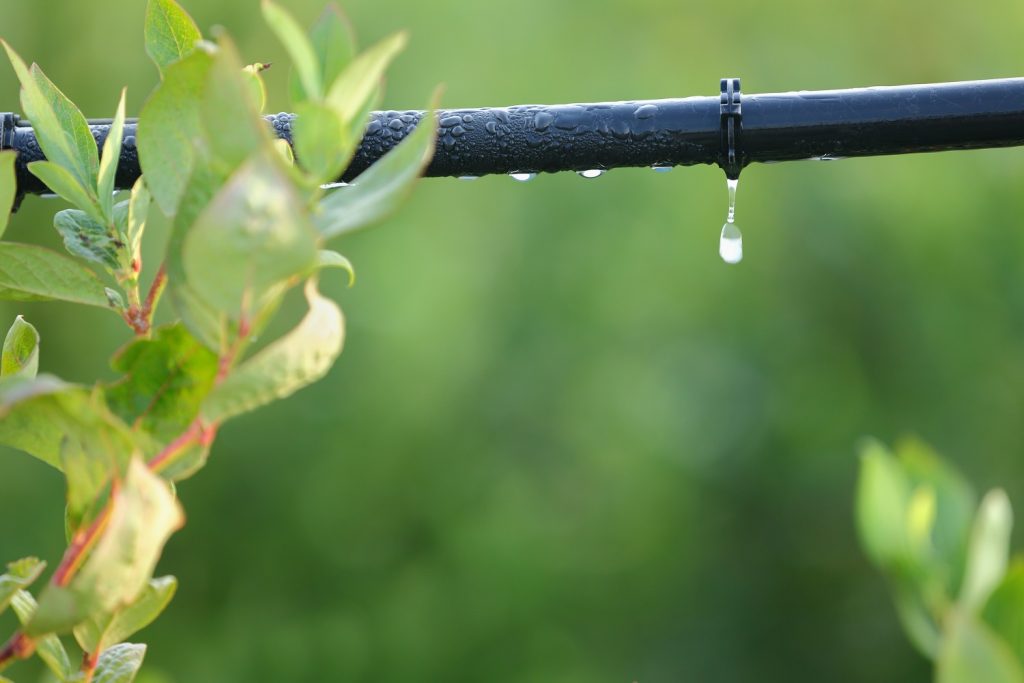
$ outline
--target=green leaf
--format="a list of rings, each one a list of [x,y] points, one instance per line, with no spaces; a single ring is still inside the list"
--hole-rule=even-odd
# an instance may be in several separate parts
[[[392,213],[409,194],[423,170],[433,157],[436,135],[436,116],[428,112],[409,136],[358,177],[352,186],[339,188],[325,198],[320,205],[320,212],[315,218],[316,226],[325,239],[330,239],[377,222]]]
[[[204,143],[212,158],[212,162],[220,163],[225,173],[232,172],[260,148],[269,149],[271,142],[270,128],[259,114],[258,104],[254,101],[252,89],[246,82],[241,60],[233,43],[225,35],[219,42],[218,49],[208,74],[208,85],[200,103],[200,117],[205,134]]]
[[[142,240],[148,218],[151,199],[151,195],[145,183],[145,178],[139,177],[132,189],[128,207],[127,223],[125,232],[131,257],[135,264],[141,265],[141,248]]]
[[[111,218],[113,211],[113,197],[117,169],[122,147],[125,118],[125,107],[126,89],[122,89],[120,98],[116,113],[107,135],[100,160],[98,174],[98,197],[105,217]]]
[[[39,355],[39,335],[36,329],[19,315],[8,332],[3,345],[2,356],[0,356],[0,377],[17,375],[31,379],[35,377],[38,371]]]
[[[74,671],[67,653],[59,638],[55,635],[49,634],[35,640],[36,653],[53,673],[62,681],[68,679]],[[12,606],[21,624],[25,625],[30,621],[37,608],[37,604],[34,598],[27,591],[21,590],[14,595]]]
[[[142,664],[146,651],[146,645],[125,643],[113,647],[103,652],[100,657],[92,679],[92,683],[132,683],[135,679]]]
[[[271,65],[259,63],[255,63],[245,66],[242,72],[243,78],[250,92],[250,99],[254,104],[257,113],[261,113],[265,110],[267,95],[266,86],[261,73]]]
[[[0,237],[2,237],[7,227],[17,192],[17,185],[15,169],[15,162],[17,158],[17,152],[10,150],[0,151]]]
[[[393,60],[404,48],[407,42],[407,33],[399,32],[379,42],[358,56],[333,83],[328,90],[327,99],[328,104],[335,109],[345,122],[351,122],[364,108],[365,102],[374,95],[387,68]]]
[[[991,594],[982,611],[982,619],[1007,643],[1017,656],[1018,662],[1024,662],[1024,562],[1017,560],[1010,568],[1000,584]]]
[[[0,614],[6,609],[18,591],[25,589],[37,580],[44,570],[46,563],[34,557],[28,557],[8,564],[6,573],[0,575]]]
[[[85,652],[100,652],[127,639],[153,622],[168,605],[176,592],[178,583],[174,576],[167,576],[150,580],[144,590],[133,603],[114,613],[101,614],[92,616],[74,629],[76,639]]]
[[[111,494],[109,517],[101,537],[79,571],[65,588],[51,583],[41,595],[39,609],[25,630],[31,636],[69,630],[97,612],[113,612],[134,602],[146,587],[166,541],[184,522],[183,514],[167,483],[149,471],[141,459],[135,458],[130,463],[123,485]]]
[[[140,339],[132,341],[115,356],[112,362],[113,369],[125,376],[106,388],[107,400],[112,410],[127,423],[148,432],[160,443],[167,443],[182,433],[198,414],[200,404],[212,387],[218,368],[218,357],[190,335],[181,323],[157,329],[152,339]]]
[[[898,462],[884,446],[877,442],[870,440],[861,451],[861,466],[856,499],[856,521],[861,543],[869,557],[876,565],[883,568],[892,567],[905,560],[908,549],[908,541],[905,527],[902,523],[910,495],[909,483]]]
[[[146,52],[164,76],[170,66],[185,57],[194,50],[197,43],[202,40],[201,32],[189,14],[175,0],[150,0],[147,6],[144,31]]]
[[[73,205],[85,212],[94,220],[100,223],[106,223],[101,206],[93,193],[83,187],[67,169],[51,161],[38,161],[28,164],[28,170],[46,184],[48,188]]]
[[[109,308],[103,285],[92,272],[68,257],[44,248],[33,245],[0,242],[0,299],[23,300],[60,300],[105,308]]]
[[[291,14],[270,0],[263,0],[262,10],[265,21],[284,46],[292,61],[304,90],[311,98],[320,99],[323,95],[323,81],[317,57],[312,46],[301,27]]]
[[[182,255],[184,270],[189,284],[202,299],[235,320],[239,320],[274,285],[306,271],[316,260],[316,234],[306,220],[301,198],[292,191],[290,181],[271,158],[259,156],[240,168],[200,215],[185,239]]]
[[[899,462],[910,482],[911,488],[916,491],[926,489],[933,492],[935,500],[934,519],[929,537],[930,557],[925,558],[918,552],[918,559],[928,564],[928,571],[942,580],[947,596],[953,597],[961,580],[967,542],[977,502],[972,488],[964,478],[923,443],[915,439],[906,439],[897,444],[896,451]]]
[[[148,454],[153,448],[133,435],[105,406],[100,395],[83,387],[64,383],[52,376],[42,375],[33,379],[15,376],[0,379],[0,443],[22,450],[61,470],[69,463],[75,466],[68,471],[69,499],[78,515],[86,508],[117,467],[123,467],[134,450],[141,449]],[[99,463],[98,474],[87,468],[88,463]],[[84,469],[91,478],[80,476]]]
[[[326,88],[330,87],[356,55],[356,40],[350,23],[336,4],[331,2],[325,9],[311,31],[310,40],[317,59],[321,81]],[[318,98],[318,94],[307,92],[300,78],[294,77],[290,81],[292,102],[296,103]]]
[[[937,683],[1024,683],[1024,671],[1009,646],[972,614],[955,612],[949,618],[937,662],[935,679]]]
[[[66,169],[91,198],[95,198],[98,166],[98,149],[87,122],[81,112],[43,73],[35,63],[29,68],[6,42],[1,40],[21,84],[21,100],[24,113],[32,122],[40,145],[47,159]]]
[[[1013,519],[1012,510],[1007,496],[1000,488],[989,492],[982,500],[971,532],[965,573],[959,601],[966,610],[974,611],[982,606],[1003,579],[1008,565],[1010,537]]]
[[[316,271],[329,268],[336,268],[344,270],[349,275],[349,287],[354,286],[356,279],[354,268],[349,260],[344,256],[337,252],[329,250],[320,250],[318,253],[318,258],[316,266]]]
[[[227,179],[204,163],[196,167],[189,180],[173,225],[166,252],[165,260],[168,278],[168,295],[183,322],[192,334],[208,348],[217,351],[223,351],[223,338],[226,318],[200,297],[186,279],[182,255],[185,237],[195,220],[206,207]]]
[[[148,187],[157,203],[166,215],[174,215],[196,163],[195,137],[201,133],[200,105],[213,59],[210,53],[204,50],[197,50],[166,69],[163,81],[152,94],[141,111],[137,132],[137,142],[140,159]]]
[[[321,296],[316,290],[315,281],[307,282],[305,294],[310,307],[308,313],[296,328],[243,363],[212,391],[203,405],[202,413],[209,422],[220,422],[289,395],[323,377],[341,352],[344,335],[344,323],[342,313],[335,303]]]
[[[100,264],[112,272],[118,271],[120,267],[120,252],[126,247],[119,235],[114,232],[113,228],[105,224],[97,222],[84,212],[74,209],[67,209],[57,213],[54,218],[54,226],[62,237],[66,248],[70,253],[91,262]]]
[[[314,184],[318,185],[337,180],[355,152],[355,146],[349,135],[348,129],[334,110],[322,104],[314,102],[305,102],[298,105],[293,130],[293,137],[296,158],[300,166],[308,172]]]

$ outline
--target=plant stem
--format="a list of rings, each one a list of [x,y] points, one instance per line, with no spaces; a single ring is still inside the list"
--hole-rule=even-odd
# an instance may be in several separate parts
[[[54,585],[61,586],[67,586],[84,559],[85,554],[89,551],[98,539],[106,525],[111,512],[111,505],[109,501],[101,511],[98,516],[86,530],[77,532],[73,538],[51,580]],[[117,487],[116,481],[112,486],[111,501],[116,494]]]
[[[7,664],[16,659],[26,659],[34,653],[35,647],[35,642],[25,634],[19,632],[12,636],[0,650],[0,670],[2,670]]]
[[[152,321],[156,307],[167,284],[166,265],[162,263],[155,276],[142,309],[142,314],[147,323],[147,327],[152,328]]]

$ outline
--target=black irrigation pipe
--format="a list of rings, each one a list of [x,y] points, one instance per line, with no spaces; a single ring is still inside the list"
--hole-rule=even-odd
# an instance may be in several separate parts
[[[427,176],[477,176],[497,174],[575,171],[628,167],[718,164],[733,178],[750,162],[774,162],[814,158],[824,159],[1024,145],[1024,78],[740,96],[739,79],[722,79],[720,96],[661,100],[562,105],[526,105],[497,108],[444,110],[440,112],[437,151],[426,172]],[[341,180],[350,181],[408,135],[424,115],[418,111],[373,112],[355,159]],[[20,193],[47,193],[45,185],[27,171],[26,164],[43,158],[32,127],[12,114],[1,115],[0,147],[18,150],[17,173]],[[140,174],[135,121],[128,122],[117,178],[118,188],[129,188]],[[285,113],[267,117],[279,137],[290,141],[294,115]],[[109,127],[109,120],[91,122],[94,136],[101,145]]]

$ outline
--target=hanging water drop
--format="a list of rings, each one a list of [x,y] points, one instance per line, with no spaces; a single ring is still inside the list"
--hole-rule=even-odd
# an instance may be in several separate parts
[[[604,169],[591,169],[587,170],[577,171],[577,174],[584,178],[592,179],[599,177],[605,173]]]
[[[719,252],[722,259],[729,264],[739,263],[743,257],[742,233],[735,223],[736,199],[738,184],[738,179],[727,179],[727,184],[729,199],[726,222],[722,228],[720,239]]]
[[[652,170],[658,173],[666,173],[672,171],[674,167],[671,165],[660,164],[656,164],[651,166]]]
[[[480,177],[479,176],[471,175],[462,175],[464,176],[459,176],[458,179],[464,181],[469,181],[476,180]]]
[[[518,172],[509,174],[511,178],[519,182],[527,182],[534,179],[537,175],[536,173],[528,172]]]
[[[743,257],[743,253],[742,234],[738,226],[733,222],[727,222],[723,225],[720,239],[719,252],[722,259],[729,264],[735,264],[740,262]]]

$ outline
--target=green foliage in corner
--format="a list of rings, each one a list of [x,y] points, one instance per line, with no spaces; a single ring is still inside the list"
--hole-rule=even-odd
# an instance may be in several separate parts
[[[902,627],[913,645],[935,664],[936,683],[1024,683],[1024,559],[1011,559],[1010,540],[1013,518],[1010,502],[1001,488],[990,491],[978,501],[971,487],[960,474],[918,441],[905,441],[892,452],[875,441],[863,446],[856,504],[856,520],[861,542],[870,560],[885,574]]]
[[[110,124],[97,143],[83,114],[35,64],[27,65],[9,44],[2,43],[21,85],[21,102],[48,160],[31,163],[29,170],[72,206],[53,218],[68,254],[23,244],[0,241],[0,299],[23,301],[55,300],[107,308],[124,320],[132,337],[111,359],[119,379],[90,386],[72,384],[38,371],[47,366],[37,329],[19,315],[4,338],[0,363],[0,443],[20,449],[61,471],[66,479],[67,549],[39,591],[30,592],[47,565],[34,557],[12,562],[0,579],[0,612],[12,607],[22,627],[0,648],[0,668],[37,654],[58,680],[129,683],[142,665],[146,646],[125,642],[159,616],[178,588],[174,576],[153,577],[166,540],[186,522],[173,485],[198,471],[206,461],[218,429],[226,420],[286,397],[323,377],[343,350],[344,320],[340,307],[318,291],[318,276],[324,268],[353,269],[347,258],[327,248],[328,239],[379,220],[404,198],[432,155],[436,130],[431,113],[416,131],[348,187],[326,189],[347,167],[361,138],[385,70],[406,42],[400,33],[358,56],[349,26],[337,8],[328,8],[309,36],[284,8],[265,0],[261,11],[294,62],[295,150],[283,149],[262,114],[265,97],[261,62],[245,64],[226,33],[211,43],[175,0],[150,0],[145,16],[145,49],[156,65],[161,80],[141,111],[137,134],[143,177],[132,187],[116,191],[117,167],[127,124],[123,91]],[[254,337],[276,313],[286,292],[303,288],[309,311],[297,327],[253,352]],[[141,246],[149,212],[158,208],[172,219],[173,233],[159,268],[144,268]],[[0,153],[0,238],[16,197],[14,152]],[[179,320],[160,326],[152,322],[165,290]],[[68,654],[71,636],[83,654]]]

